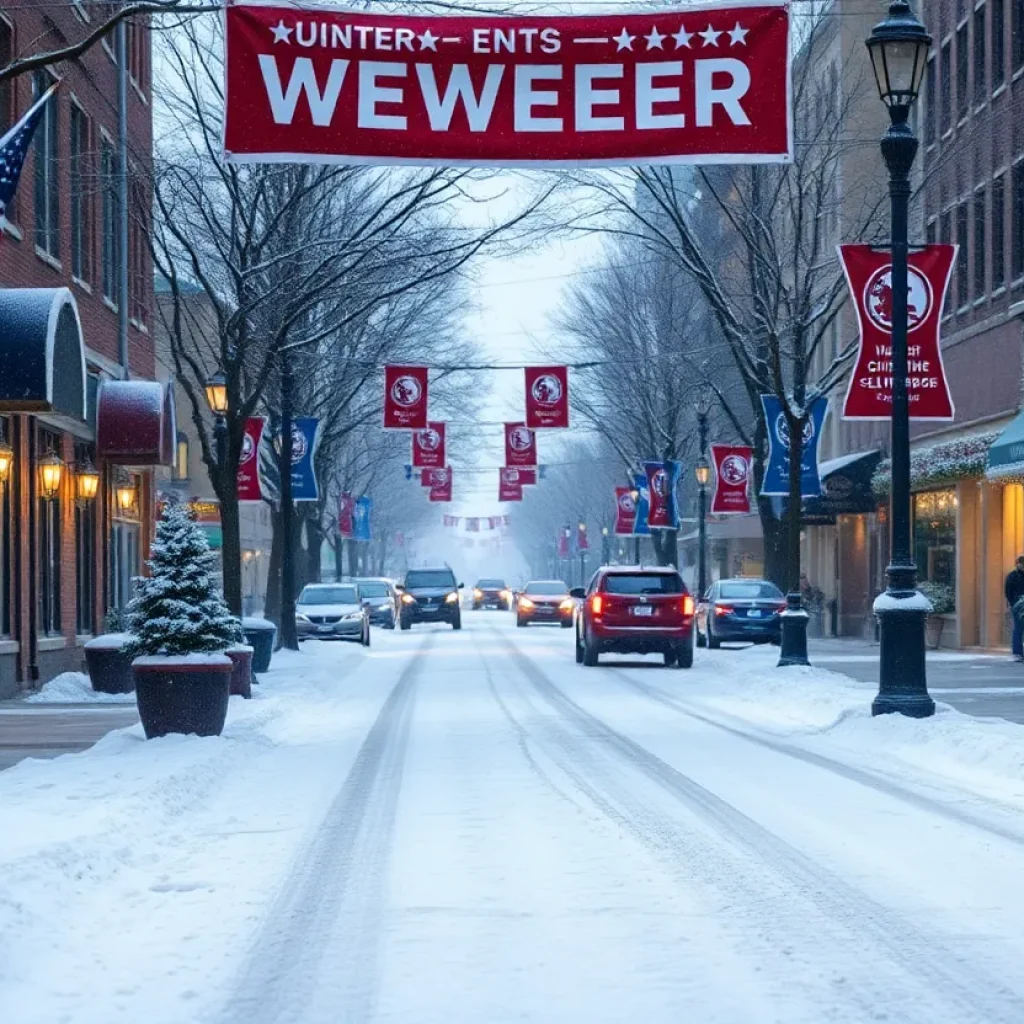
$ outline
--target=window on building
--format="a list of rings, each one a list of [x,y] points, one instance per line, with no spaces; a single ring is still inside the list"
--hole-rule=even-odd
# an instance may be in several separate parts
[[[969,298],[969,264],[968,260],[969,244],[969,212],[968,203],[962,202],[956,209],[957,222],[957,244],[959,248],[957,264],[957,303],[960,308],[968,304]]]
[[[990,20],[991,30],[991,50],[992,84],[993,90],[997,89],[1005,81],[1005,0],[990,0],[991,10]]]
[[[148,282],[151,275],[149,260],[147,225],[149,205],[143,178],[136,167],[132,165],[130,183],[129,258],[129,304],[130,316],[136,324],[145,325],[147,321]]]
[[[985,189],[975,191],[973,207],[974,232],[973,247],[973,294],[976,299],[986,294],[986,230],[987,226],[986,215]]]
[[[1014,72],[1024,67],[1024,0],[1011,0],[1012,24],[1011,28],[1012,56]]]
[[[940,241],[946,244],[952,244],[954,240],[952,232],[952,209],[947,209],[942,213],[941,220]]]
[[[108,138],[104,137],[101,144],[100,163],[100,180],[102,200],[102,291],[104,296],[108,301],[116,303],[118,290],[118,252],[119,244],[117,189],[117,164],[113,142]]]
[[[1005,176],[999,175],[993,181],[991,191],[992,199],[991,222],[991,245],[992,289],[996,290],[1005,285],[1005,227],[1004,223],[1005,211]]]
[[[71,252],[72,274],[80,280],[87,281],[91,278],[91,251],[92,229],[89,163],[91,153],[89,119],[82,109],[72,102],[70,117],[70,176]]]
[[[936,73],[935,59],[933,55],[926,65],[925,98],[923,121],[923,130],[925,145],[931,145],[935,140],[935,130],[937,114]]]
[[[115,522],[111,529],[110,552],[110,582],[111,608],[124,610],[132,596],[132,579],[140,573],[140,536],[138,524],[123,522]]]
[[[973,48],[974,104],[984,103],[987,97],[986,80],[987,63],[986,58],[986,35],[985,31],[986,11],[985,3],[983,3],[975,9],[973,19]]]
[[[59,114],[58,97],[54,96],[45,106],[43,114],[34,134],[35,164],[34,168],[35,184],[34,194],[35,212],[35,243],[39,249],[57,259],[60,252],[60,215],[59,202],[60,192],[59,169]],[[56,80],[49,72],[41,71],[33,76],[33,97],[37,100]]]
[[[147,52],[149,27],[145,19],[140,17],[130,19],[126,22],[127,30],[127,48],[129,76],[141,92],[145,92],[148,84]]]
[[[951,50],[951,43],[947,40],[941,47],[941,56],[940,79],[941,86],[940,105],[940,117],[941,133],[944,134],[950,130],[952,125],[951,81],[952,77]]]
[[[16,120],[16,93],[12,79],[0,82],[0,134],[4,133]],[[6,66],[14,57],[14,33],[12,25],[4,18],[0,16],[0,66]],[[12,224],[17,222],[17,191],[5,211],[5,219]]]
[[[93,632],[95,596],[96,520],[96,499],[76,502],[75,515],[76,608],[76,632],[81,635]],[[95,463],[95,454],[90,445],[75,444],[75,464]]]
[[[37,516],[38,588],[38,630],[41,635],[56,635],[61,633],[61,499],[59,495],[49,500],[40,495],[37,499]],[[61,453],[61,435],[41,430],[38,435],[38,454],[40,458],[52,453]]]
[[[1012,275],[1014,279],[1024,277],[1024,160],[1020,160],[1013,166],[1012,181],[1011,242]]]
[[[956,520],[957,498],[955,489],[919,493],[914,495],[913,504],[914,518],[914,555],[920,578],[924,581],[949,587],[955,608],[956,574]]]
[[[187,480],[189,477],[189,442],[186,434],[178,431],[173,472],[174,479],[181,480]]]
[[[966,22],[956,31],[957,71],[957,100],[958,120],[966,117],[969,111],[969,67],[968,26]]]

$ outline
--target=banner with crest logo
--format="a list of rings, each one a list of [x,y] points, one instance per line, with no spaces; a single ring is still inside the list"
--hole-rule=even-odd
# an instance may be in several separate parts
[[[775,395],[762,395],[761,399],[769,438],[769,452],[760,494],[764,496],[789,496],[790,437],[788,425],[781,402]],[[801,473],[801,497],[817,497],[822,493],[818,465],[818,453],[823,424],[828,410],[828,398],[820,397],[810,406],[809,415],[805,423],[800,455]]]
[[[415,430],[425,430],[428,426],[428,367],[388,365],[385,369],[384,429]]]
[[[718,515],[749,514],[751,510],[749,487],[751,476],[753,449],[746,446],[712,444],[710,448],[715,469],[715,487],[711,507],[711,514]]]
[[[249,417],[245,423],[237,474],[238,502],[257,502],[262,500],[263,494],[258,469],[259,461],[258,454],[266,420],[262,417]]]
[[[524,423],[505,423],[505,466],[526,467],[536,467],[538,463],[536,433]]]
[[[426,428],[412,432],[412,467],[420,469],[442,467],[446,465],[446,424],[442,422],[429,422]]]
[[[680,463],[671,460],[655,462],[645,462],[644,467],[647,485],[649,503],[647,521],[648,529],[679,529],[678,503],[675,499],[680,472]]]
[[[526,426],[532,429],[569,428],[569,418],[568,369],[564,366],[551,366],[547,367],[526,367],[525,372],[525,388]]]
[[[636,518],[636,503],[633,497],[633,488],[622,486],[615,488],[616,514],[614,532],[615,536],[633,536]]]

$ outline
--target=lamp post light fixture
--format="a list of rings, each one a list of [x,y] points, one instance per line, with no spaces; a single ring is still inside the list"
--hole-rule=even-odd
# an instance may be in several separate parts
[[[123,514],[131,513],[137,508],[138,492],[134,479],[126,473],[118,482],[115,488],[115,499],[118,510]]]
[[[908,228],[911,169],[919,146],[909,122],[910,110],[918,96],[932,39],[905,0],[892,0],[887,18],[875,26],[867,44],[880,97],[888,110],[891,122],[880,147],[888,171],[891,215],[891,336],[892,386],[891,438],[891,562],[886,571],[888,587],[873,606],[879,621],[880,649],[879,691],[872,704],[873,715],[898,712],[911,717],[927,717],[935,713],[935,705],[927,690],[925,652],[925,621],[929,605],[917,591],[917,573],[911,546],[910,442],[907,382],[908,364]]]
[[[93,501],[98,493],[100,474],[91,461],[87,461],[76,466],[75,475],[76,498],[82,503],[87,503]]]
[[[707,589],[706,528],[707,502],[706,488],[710,477],[710,469],[707,457],[708,429],[708,419],[711,407],[712,395],[707,387],[699,392],[695,405],[698,422],[698,441],[699,447],[695,473],[698,485],[699,516],[698,529],[698,581],[697,585],[698,599],[702,598]]]
[[[0,487],[6,484],[9,478],[14,461],[14,451],[10,444],[4,439],[0,439]]]
[[[46,500],[54,500],[58,495],[64,467],[63,462],[56,453],[52,452],[40,460],[38,464],[39,485],[41,496]]]
[[[222,471],[226,462],[227,432],[226,414],[229,407],[227,380],[225,375],[222,371],[218,371],[206,380],[204,387],[208,404],[215,417],[214,426],[214,432],[217,467]]]

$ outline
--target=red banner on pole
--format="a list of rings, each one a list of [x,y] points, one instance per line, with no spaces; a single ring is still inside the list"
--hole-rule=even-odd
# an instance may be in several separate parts
[[[558,554],[560,559],[567,559],[570,554],[568,527],[564,531],[559,531],[558,538]]]
[[[651,529],[668,529],[673,527],[670,502],[670,477],[663,463],[645,463],[645,473],[647,478],[649,494],[648,525]]]
[[[891,417],[892,389],[891,319],[892,315],[891,257],[888,251],[878,251],[867,245],[841,245],[839,251],[860,326],[860,344],[857,361],[849,382],[843,410],[844,419],[885,420]],[[954,408],[942,361],[940,341],[940,321],[957,249],[951,245],[930,245],[909,254],[908,281],[908,399],[910,420],[953,420]]]
[[[576,543],[577,551],[583,552],[589,550],[589,543],[586,523],[580,522],[577,527],[577,539]]]
[[[417,468],[430,468],[443,467],[447,464],[446,455],[446,425],[442,422],[430,422],[426,428],[412,433],[412,467]]]
[[[524,468],[507,466],[500,468],[500,472],[502,483],[517,484],[521,487],[528,486],[534,486],[537,482],[537,472],[535,468]]]
[[[428,425],[428,368],[422,367],[388,365],[385,370],[384,429],[426,429]]]
[[[512,467],[504,467],[499,470],[499,501],[521,501],[523,497],[523,485],[519,478],[520,471]]]
[[[452,501],[453,479],[452,471],[448,466],[444,468],[425,470],[424,474],[432,474],[432,482],[428,496],[430,502],[448,502]]]
[[[264,417],[251,417],[246,420],[242,441],[242,445],[237,472],[238,501],[243,502],[256,502],[262,500],[262,490],[258,472],[259,458],[259,449],[265,424]]]
[[[527,467],[534,467],[538,465],[536,433],[523,423],[505,423],[505,458],[506,466]]]
[[[751,512],[749,493],[749,483],[751,478],[752,454],[751,447],[712,444],[710,447],[715,468],[716,483],[710,512],[717,515],[747,514]]]
[[[424,469],[420,476],[421,486],[433,488],[443,486],[449,482],[451,474],[449,467],[432,468]]]
[[[614,531],[616,536],[631,536],[634,532],[636,517],[636,505],[630,487],[621,486],[615,488],[616,516]]]
[[[554,366],[550,367],[526,367],[525,372],[526,425],[531,429],[550,428],[567,428],[569,423],[568,375],[566,366]]]
[[[354,497],[349,493],[343,493],[340,498],[339,517],[339,533],[342,538],[353,538],[355,530],[354,521],[355,501]]]
[[[472,16],[394,14],[319,6],[230,3],[226,9],[226,100],[224,148],[229,161],[501,166],[559,166],[643,164],[787,162],[791,155],[788,7],[780,0],[755,4],[710,3],[681,10],[516,16],[482,13]]]

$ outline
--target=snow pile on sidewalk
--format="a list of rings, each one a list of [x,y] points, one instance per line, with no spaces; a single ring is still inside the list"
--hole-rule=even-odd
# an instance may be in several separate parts
[[[895,777],[912,776],[923,782],[938,777],[990,798],[1024,804],[1024,730],[1020,724],[968,716],[938,701],[936,716],[920,721],[897,715],[871,717],[871,704],[878,686],[815,667],[777,669],[777,648],[753,648],[743,651],[728,651],[731,670],[717,657],[713,670],[706,657],[698,661],[694,687],[686,689],[686,700],[743,721],[777,737],[791,738],[804,748]]]
[[[135,704],[135,693],[104,693],[93,690],[88,674],[76,672],[64,672],[50,680],[37,692],[25,698],[26,703],[61,704],[90,703]]]

